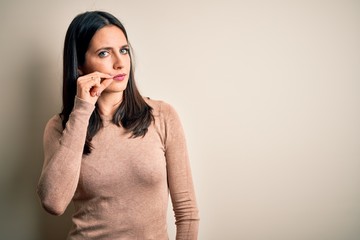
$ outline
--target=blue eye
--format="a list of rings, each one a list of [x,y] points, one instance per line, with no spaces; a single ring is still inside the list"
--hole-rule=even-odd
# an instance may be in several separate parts
[[[129,49],[127,48],[122,48],[121,50],[120,48],[120,53],[123,55],[125,55],[129,53]]]
[[[103,51],[99,52],[98,56],[101,58],[103,58],[109,55],[109,52],[107,51]]]

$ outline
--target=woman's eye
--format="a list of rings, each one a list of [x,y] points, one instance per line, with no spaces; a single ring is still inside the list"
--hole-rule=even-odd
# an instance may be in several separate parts
[[[103,51],[98,54],[98,56],[102,58],[107,56],[110,54],[106,51]]]
[[[120,53],[123,55],[125,55],[129,53],[129,49],[125,48],[121,48],[123,49],[120,49]]]

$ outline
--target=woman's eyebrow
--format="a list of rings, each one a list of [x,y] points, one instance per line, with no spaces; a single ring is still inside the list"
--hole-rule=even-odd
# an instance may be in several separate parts
[[[114,48],[110,47],[102,47],[95,51],[95,53],[96,53],[100,51],[106,50],[109,51],[107,50],[111,50]]]
[[[102,47],[95,51],[96,53],[103,50],[107,50],[108,51],[114,49],[113,47]],[[126,44],[122,46],[121,45],[120,49],[125,48],[129,48],[129,46],[130,45]]]

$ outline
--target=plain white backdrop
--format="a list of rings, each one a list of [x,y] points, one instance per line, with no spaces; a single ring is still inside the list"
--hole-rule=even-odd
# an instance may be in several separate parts
[[[360,2],[355,0],[289,0],[247,0],[123,1],[117,0],[95,1],[52,1],[36,0],[32,1],[9,0],[0,2],[1,101],[0,150],[0,239],[64,239],[68,230],[71,209],[62,217],[49,216],[41,209],[35,190],[42,163],[42,134],[46,121],[61,110],[62,47],[66,29],[76,15],[87,10],[105,10],[117,16],[126,26],[135,55],[136,79],[143,95],[167,101],[177,109],[185,129],[201,217],[199,239],[206,240],[355,240],[360,238],[360,16]],[[173,214],[169,205],[169,239],[174,239]]]

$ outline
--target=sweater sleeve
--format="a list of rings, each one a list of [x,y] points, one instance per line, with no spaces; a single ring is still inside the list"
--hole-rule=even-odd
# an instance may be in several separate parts
[[[45,128],[44,135],[44,162],[37,188],[37,192],[44,208],[51,214],[60,215],[65,211],[73,196],[76,190],[79,178],[83,152],[89,119],[94,109],[93,105],[78,98],[75,98],[74,107],[64,130],[62,127],[60,116],[56,116],[49,120]]]
[[[176,112],[170,105],[163,103],[162,108],[165,120],[165,152],[167,164],[168,182],[176,222],[176,240],[196,240],[198,235],[199,219],[198,209],[196,201],[190,165],[184,132],[179,117]]]

